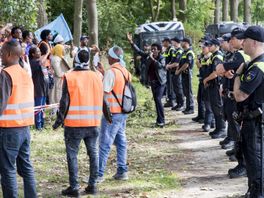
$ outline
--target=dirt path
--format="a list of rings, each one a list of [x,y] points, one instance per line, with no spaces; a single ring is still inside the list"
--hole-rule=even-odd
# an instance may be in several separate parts
[[[182,190],[178,192],[168,192],[166,197],[177,198],[187,198],[191,197],[200,198],[223,198],[230,197],[235,198],[243,196],[247,189],[247,178],[229,179],[227,173],[228,169],[236,166],[236,162],[230,162],[225,154],[225,150],[221,149],[219,143],[219,139],[213,141],[208,134],[200,131],[201,125],[194,123],[191,119],[194,115],[188,116],[184,115],[181,113],[169,113],[169,117],[173,118],[177,117],[176,123],[180,126],[171,134],[176,136],[178,148],[183,155],[182,159],[177,159],[172,163],[168,162],[168,168],[177,173],[181,179],[182,183]]]

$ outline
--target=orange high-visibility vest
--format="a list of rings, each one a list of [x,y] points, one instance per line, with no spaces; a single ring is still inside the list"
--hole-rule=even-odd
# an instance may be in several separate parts
[[[115,81],[114,85],[113,90],[116,95],[118,99],[119,103],[117,101],[117,100],[112,93],[113,92],[107,93],[105,93],[106,95],[107,100],[109,104],[111,113],[122,113],[122,110],[119,104],[122,104],[123,93],[124,91],[125,81],[124,76],[129,81],[131,81],[131,75],[126,68],[121,66],[120,63],[116,63],[111,66],[111,70],[114,72],[115,77]]]
[[[53,47],[49,46],[51,45],[44,41],[41,41],[38,45],[39,48],[41,45],[41,44],[45,44],[46,45],[48,49],[48,52],[50,55],[52,48]],[[49,56],[48,57],[45,62],[44,66],[48,68],[50,68],[51,64],[51,62]]]
[[[69,110],[66,117],[64,121],[64,125],[70,127],[93,127],[100,126],[101,117],[102,113],[103,99],[103,84],[101,79],[97,72],[88,70],[86,71],[74,71],[64,74],[67,82],[67,86],[70,98]]]
[[[4,110],[2,115],[0,115],[0,127],[8,127],[6,128],[18,127],[29,126],[34,124],[34,88],[32,80],[25,70],[21,66],[17,64],[3,69],[8,73],[11,78],[12,82],[12,90],[11,95],[8,100],[6,109]]]

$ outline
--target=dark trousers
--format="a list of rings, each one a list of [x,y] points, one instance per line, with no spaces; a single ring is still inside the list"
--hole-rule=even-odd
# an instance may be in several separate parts
[[[159,81],[151,81],[151,88],[153,96],[155,103],[156,110],[157,114],[157,117],[156,122],[159,123],[165,123],[164,113],[164,109],[161,101],[165,88],[166,85],[161,85]]]
[[[224,98],[223,99],[223,104],[225,117],[227,121],[228,125],[227,131],[227,135],[232,141],[236,141],[239,135],[240,126],[239,125],[233,118],[233,112],[237,111],[236,104],[237,106],[236,101],[226,97]]]
[[[219,85],[215,83],[216,84],[211,84],[209,87],[209,95],[212,111],[214,115],[216,125],[216,129],[214,129],[218,132],[219,131],[225,131],[226,125],[224,120],[223,105],[222,99],[219,92],[220,87]]]
[[[173,89],[176,96],[176,101],[178,106],[183,106],[184,104],[184,97],[182,83],[182,76],[181,74],[177,75],[173,74],[175,75],[172,75]]]
[[[66,149],[68,168],[69,176],[69,180],[70,186],[74,189],[79,188],[78,177],[78,161],[77,156],[79,149],[79,147],[81,140],[84,140],[88,156],[89,156],[90,166],[90,173],[89,182],[88,180],[89,185],[93,186],[96,184],[96,180],[98,176],[98,167],[99,163],[98,154],[98,146],[99,128],[97,127],[65,127],[65,131],[64,132]]]
[[[39,129],[43,128],[44,124],[43,110],[42,110],[35,112],[35,126],[38,130]],[[42,97],[36,97],[34,98],[35,102],[35,106],[42,106],[46,104],[46,97],[44,96]]]
[[[200,118],[204,118],[205,116],[205,106],[203,94],[204,90],[204,85],[202,81],[199,81],[198,90],[197,96],[198,110],[198,117]]]
[[[207,125],[211,125],[212,123],[213,121],[214,123],[214,117],[211,107],[210,99],[209,94],[209,88],[204,88],[203,96],[203,100],[205,105],[205,111],[204,124]]]
[[[192,75],[190,70],[186,73],[182,73],[182,79],[183,91],[186,98],[186,110],[194,110],[193,91],[192,93]]]
[[[173,83],[172,78],[174,74],[175,73],[170,72],[172,71],[167,71],[167,82],[166,86],[167,98],[170,100],[168,101],[172,101],[176,99],[176,97],[173,87]]]
[[[23,178],[24,188],[24,198],[36,198],[37,196],[36,188],[36,184],[33,167],[30,160],[30,134],[29,127],[20,127],[18,128],[0,128],[0,152],[1,150],[0,159],[0,169],[2,190],[4,198],[18,198],[18,192],[16,174],[17,172]]]
[[[261,122],[256,120],[244,120],[242,126],[241,130],[242,142],[242,149],[245,159],[248,179],[248,183],[250,190],[250,197],[252,198],[259,197],[260,192],[261,190],[260,185],[261,187],[261,174],[262,170],[261,159]]]

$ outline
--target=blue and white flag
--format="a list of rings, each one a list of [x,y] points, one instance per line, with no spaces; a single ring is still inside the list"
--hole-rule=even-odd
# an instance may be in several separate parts
[[[39,41],[40,40],[41,40],[40,36],[41,32],[45,29],[47,29],[51,30],[52,35],[54,36],[58,34],[59,34],[63,37],[65,42],[67,42],[71,40],[73,40],[72,34],[69,28],[67,23],[64,18],[63,14],[60,14],[55,20],[39,29],[36,32],[35,30],[35,34]]]

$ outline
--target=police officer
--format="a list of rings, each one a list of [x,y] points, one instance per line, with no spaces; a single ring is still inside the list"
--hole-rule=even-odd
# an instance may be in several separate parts
[[[191,47],[192,43],[190,38],[184,38],[182,41],[182,47],[184,50],[179,66],[176,70],[175,74],[177,75],[182,74],[182,77],[183,91],[186,98],[186,109],[182,112],[185,114],[193,114],[194,112],[194,105],[192,87],[192,71],[194,64],[194,58],[195,56]]]
[[[172,77],[174,74],[174,73],[169,67],[167,70],[167,82],[166,86],[167,98],[168,99],[167,103],[164,104],[164,107],[172,107],[172,108],[176,106],[176,96],[173,88]],[[165,50],[162,55],[165,59],[166,65],[171,63],[172,60],[175,55],[174,48],[171,44],[171,40],[167,37],[166,37],[162,40],[162,44]]]
[[[223,104],[221,96],[219,92],[220,92],[220,86],[221,82],[215,70],[216,66],[223,61],[223,57],[222,53],[219,49],[220,44],[219,40],[215,39],[211,39],[211,40],[206,42],[209,47],[209,49],[212,54],[210,61],[210,75],[204,79],[204,83],[205,87],[208,87],[209,91],[209,96],[212,110],[215,118],[216,126],[215,130],[214,131],[209,133],[213,139],[225,137],[226,135],[226,131],[225,129],[226,127],[224,119],[223,108]]]
[[[183,107],[184,103],[184,99],[182,83],[182,78],[181,74],[177,75],[175,75],[176,68],[179,67],[179,63],[181,59],[183,53],[183,49],[181,47],[181,40],[178,38],[176,37],[171,39],[172,46],[173,46],[175,50],[173,50],[173,57],[171,63],[166,65],[166,69],[171,71],[172,73],[172,79],[173,89],[176,96],[176,100],[177,104],[176,106],[172,107],[172,110],[181,111],[185,108]]]
[[[251,60],[248,64],[242,64],[237,70],[235,74],[234,91],[234,97],[237,102],[242,102],[243,109],[240,115],[241,119],[243,120],[241,128],[242,143],[244,156],[245,157],[248,179],[249,191],[248,189],[247,197],[256,198],[264,197],[263,192],[263,121],[263,115],[264,93],[264,29],[259,26],[251,26],[244,32],[243,36],[244,40],[243,45],[244,52],[250,56]]]
[[[210,74],[210,67],[209,69],[210,63],[210,58],[212,54],[210,53],[208,45],[206,45],[206,42],[203,42],[202,46],[201,44],[202,51],[202,55],[199,61],[197,61],[197,65],[200,69],[199,68],[200,73],[199,76],[200,80],[202,83],[200,86],[202,90],[201,93],[202,96],[201,96],[204,103],[205,109],[204,122],[204,126],[203,124],[202,128],[204,132],[208,132],[210,130],[212,122],[213,122],[213,115],[210,102],[209,95],[209,89],[205,88],[203,84],[203,80]]]

